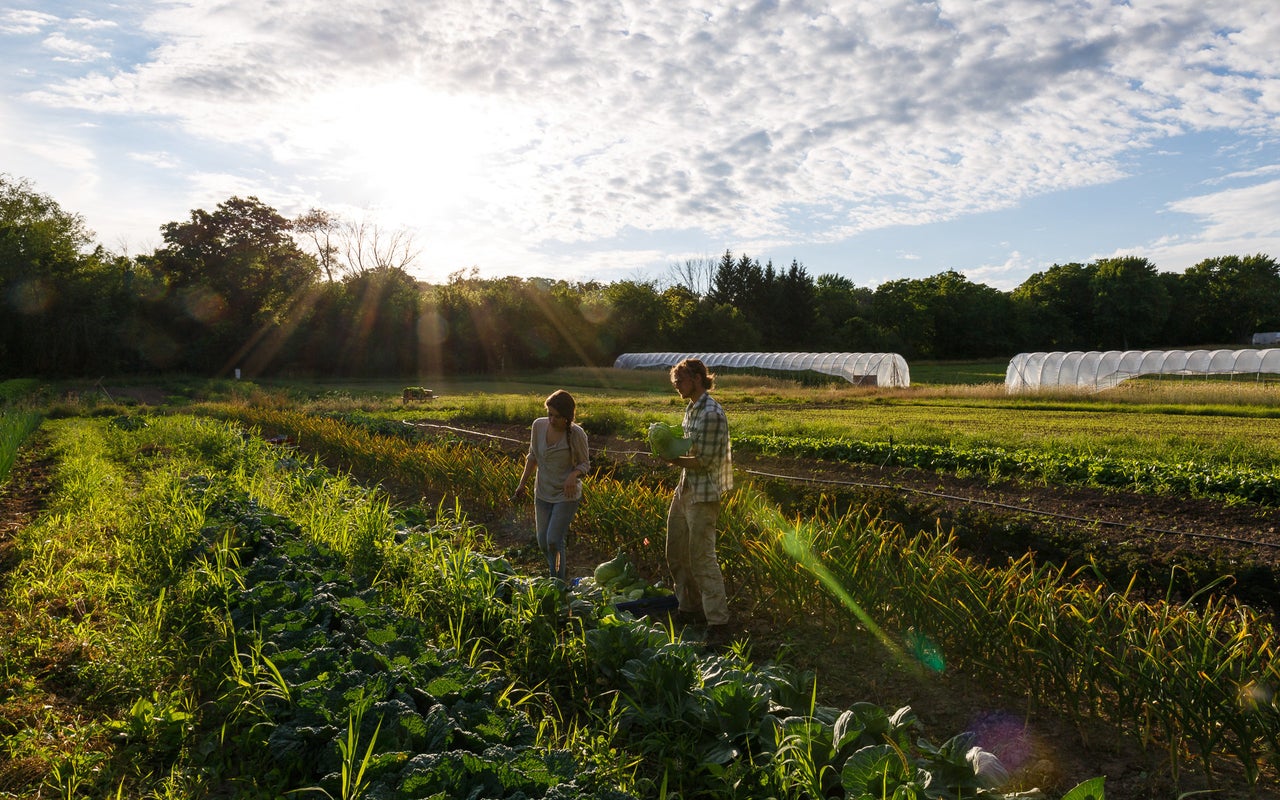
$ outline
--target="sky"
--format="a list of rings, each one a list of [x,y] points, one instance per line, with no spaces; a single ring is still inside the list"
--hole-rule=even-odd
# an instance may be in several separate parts
[[[30,184],[82,219],[107,250],[136,255],[162,246],[161,227],[236,196],[255,196],[290,219],[314,207],[413,237],[415,275],[437,283],[454,274],[672,283],[676,265],[717,261],[726,250],[786,269],[795,260],[813,277],[836,273],[862,287],[956,270],[974,281],[1008,291],[1051,265],[1135,254],[1172,273],[1223,255],[1280,254],[1280,4],[1273,0],[765,0],[743,3],[687,0],[119,0],[0,0],[0,173]]]

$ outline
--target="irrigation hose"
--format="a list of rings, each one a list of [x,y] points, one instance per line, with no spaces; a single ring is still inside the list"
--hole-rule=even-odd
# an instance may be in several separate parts
[[[755,476],[795,482],[885,490],[914,494],[978,505],[983,505],[1038,516],[1055,518],[1091,526],[1107,526],[1172,536],[1206,539],[1265,548],[1280,548],[1280,543],[1263,542],[1224,535],[1183,531],[1083,517],[982,499],[896,485],[861,481],[849,481],[789,475],[735,467],[736,471]],[[523,440],[474,430],[441,424],[414,422],[402,420],[404,424],[417,427],[428,427],[519,444],[523,444]],[[651,455],[646,451],[609,451],[616,455]],[[604,450],[592,448],[592,452],[605,452]]]

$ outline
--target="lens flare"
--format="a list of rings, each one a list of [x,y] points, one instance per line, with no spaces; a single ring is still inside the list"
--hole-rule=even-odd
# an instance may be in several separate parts
[[[1261,708],[1272,706],[1276,699],[1276,695],[1270,686],[1252,681],[1241,686],[1239,690],[1239,699],[1242,707],[1256,712]]]
[[[928,635],[913,628],[909,628],[904,638],[907,652],[922,666],[930,672],[940,674],[945,671],[945,660],[939,647]]]
[[[974,733],[976,744],[995,754],[1010,773],[1017,773],[1027,768],[1034,762],[1038,755],[1036,742],[1025,720],[1018,715],[1003,711],[986,711],[979,714],[970,722],[968,729]]]
[[[929,636],[913,629],[909,629],[902,644],[886,633],[815,553],[807,541],[804,522],[786,520],[777,507],[757,493],[744,491],[737,496],[761,530],[779,532],[782,550],[801,567],[816,577],[831,594],[905,667],[918,669],[927,674],[941,674],[945,669],[945,659],[940,647]]]

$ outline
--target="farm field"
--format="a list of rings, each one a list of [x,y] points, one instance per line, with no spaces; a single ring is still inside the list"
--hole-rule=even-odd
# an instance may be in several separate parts
[[[989,752],[1009,775],[998,791],[1066,798],[1079,783],[1104,776],[1107,798],[1154,798],[1211,788],[1221,798],[1277,792],[1274,618],[1280,393],[1270,385],[1134,385],[1104,396],[1005,397],[989,384],[939,383],[891,393],[725,374],[716,393],[730,414],[740,491],[726,507],[722,555],[741,631],[729,652],[707,652],[698,633],[620,621],[595,599],[550,590],[529,540],[530,511],[508,502],[530,422],[554,387],[574,391],[597,463],[569,552],[575,578],[622,550],[651,582],[662,580],[662,520],[673,474],[645,452],[642,434],[652,420],[678,421],[682,406],[661,374],[578,370],[512,380],[436,383],[432,401],[402,403],[399,385],[214,384],[50,392],[39,404],[46,422],[30,437],[0,493],[0,559],[4,604],[0,796],[198,796],[316,788],[335,796],[432,796],[448,775],[475,778],[483,796],[874,796],[849,757],[858,750],[871,774],[909,788],[925,773],[943,797],[1001,796],[976,766]],[[330,630],[346,633],[322,655],[286,635],[321,605],[302,585],[326,585]],[[437,734],[461,754],[447,768],[412,756],[446,718],[462,732]],[[151,646],[164,656],[123,666],[101,656]],[[826,744],[837,719],[867,728],[846,742]],[[480,756],[496,747],[515,759],[505,773]],[[337,665],[355,663],[366,677],[334,684]],[[246,765],[210,756],[219,736]],[[312,772],[278,766],[308,752]],[[411,687],[456,687],[424,699]],[[458,709],[483,707],[483,725]]]

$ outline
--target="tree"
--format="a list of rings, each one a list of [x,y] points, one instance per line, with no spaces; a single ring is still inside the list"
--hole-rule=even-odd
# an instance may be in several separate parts
[[[81,216],[64,211],[51,197],[37,192],[29,182],[0,174],[0,368],[10,374],[77,374],[88,368],[103,369],[116,365],[119,353],[115,336],[118,309],[111,303],[118,298],[121,264],[99,248],[88,251],[93,239]]]
[[[686,343],[681,349],[693,349],[712,352],[729,351],[753,351],[763,349],[768,343],[762,340],[759,330],[738,308],[728,304],[710,302],[705,299],[698,304],[695,314],[687,320],[679,341]]]
[[[1078,263],[1054,265],[1044,272],[1033,274],[1012,292],[1012,298],[1022,323],[1022,349],[1039,350],[1075,350],[1091,347],[1093,342],[1094,299],[1092,281],[1096,268]]]
[[[698,314],[701,303],[707,302],[705,298],[700,298],[685,286],[672,286],[663,290],[661,297],[663,307],[658,342],[661,348],[649,347],[636,349],[680,349],[688,342],[696,342],[701,328]]]
[[[771,309],[773,346],[780,350],[791,350],[804,351],[812,348],[812,337],[816,324],[815,290],[813,281],[799,262],[794,259],[787,271],[777,276],[768,294],[773,300]]]
[[[260,341],[288,328],[288,315],[302,299],[308,297],[320,272],[315,258],[301,251],[290,235],[293,224],[255,197],[231,197],[212,212],[194,210],[188,222],[170,222],[161,227],[165,246],[153,255],[154,268],[170,283],[172,308],[182,321],[180,328],[189,347],[184,362],[188,367],[225,373]]]
[[[731,252],[727,250],[717,265],[713,278],[711,290],[706,296],[713,304],[730,306],[739,309],[748,320],[755,318],[758,310],[766,307],[765,289],[768,285],[764,270],[759,262],[744,254],[735,260]]]
[[[418,254],[412,233],[404,228],[388,231],[369,219],[349,220],[327,211],[314,208],[294,219],[292,228],[310,248],[327,280],[331,281],[382,269],[397,269],[408,272]]]
[[[897,352],[907,358],[920,357],[932,357],[932,349],[935,338],[934,319],[917,280],[899,279],[882,283],[874,292],[870,319],[874,328],[883,333],[880,342],[882,349]]]
[[[996,289],[969,281],[964,275],[953,269],[919,281],[918,302],[932,318],[934,335],[930,350],[933,358],[950,359],[984,357],[1008,352],[1012,344],[1012,306],[1008,296]]]
[[[1211,277],[1207,272],[1189,269],[1183,273],[1161,273],[1162,282],[1169,297],[1170,311],[1159,340],[1166,346],[1198,348],[1209,342],[1220,342],[1225,340],[1204,335],[1201,327],[1206,316],[1211,291],[1209,285]]]
[[[1274,259],[1261,253],[1250,256],[1225,256],[1207,259],[1186,270],[1182,277],[1187,289],[1185,301],[1194,300],[1196,306],[1183,310],[1190,313],[1201,342],[1223,344],[1249,344],[1253,332],[1280,330],[1280,269]]]
[[[706,257],[700,258],[687,258],[683,262],[671,264],[668,270],[673,282],[688,289],[692,294],[698,297],[706,296],[711,291],[717,267],[716,262]]]
[[[668,323],[669,308],[652,282],[624,280],[596,288],[585,301],[589,317],[596,320],[597,330],[596,337],[602,351],[614,358],[624,352],[661,349],[664,328]]]
[[[1093,291],[1093,303],[1095,327],[1095,346],[1101,349],[1134,349],[1152,345],[1156,342],[1167,321],[1170,305],[1169,295],[1154,265],[1143,257],[1121,257],[1095,261],[1090,285]]]
[[[331,282],[339,277],[340,271],[339,259],[340,249],[336,241],[339,237],[342,229],[341,218],[331,213],[317,208],[313,208],[293,220],[293,229],[311,245],[314,256],[327,281]]]
[[[712,302],[732,305],[740,301],[744,290],[742,280],[738,272],[738,265],[731,251],[727,249],[716,266],[712,277],[710,291],[704,296]]]
[[[705,296],[712,306],[723,306],[734,309],[737,313],[731,320],[735,326],[747,326],[754,332],[753,339],[772,350],[806,346],[814,322],[813,285],[803,266],[794,260],[788,271],[781,273],[775,269],[771,261],[764,265],[744,254],[736,259],[727,250],[715,268],[710,291]]]
[[[814,349],[820,351],[876,352],[881,350],[878,337],[872,336],[868,320],[874,293],[871,289],[858,287],[848,278],[833,274],[822,274],[814,281],[814,326],[811,333]]]
[[[401,268],[386,267],[347,276],[342,282],[342,298],[329,325],[344,333],[331,356],[343,374],[366,376],[415,376],[419,367],[417,324],[420,308],[421,292],[415,279]]]

